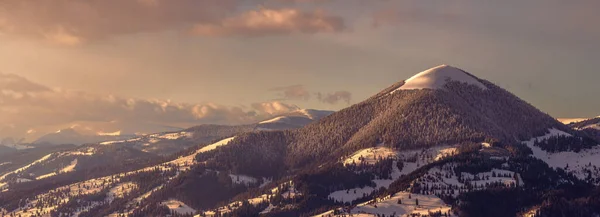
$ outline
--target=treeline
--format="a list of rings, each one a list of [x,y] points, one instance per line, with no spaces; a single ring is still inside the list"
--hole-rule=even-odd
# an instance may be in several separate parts
[[[560,135],[558,136],[553,136],[545,139],[539,140],[536,139],[534,142],[534,146],[540,147],[544,151],[552,153],[572,151],[578,153],[582,150],[589,149],[599,144],[597,141],[591,138],[587,137],[578,137],[572,136]]]

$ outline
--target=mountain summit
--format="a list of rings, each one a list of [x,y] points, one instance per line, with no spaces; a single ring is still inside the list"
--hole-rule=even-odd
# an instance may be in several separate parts
[[[444,87],[444,85],[450,81],[457,81],[463,83],[470,84],[479,87],[483,89],[487,89],[485,85],[478,81],[478,79],[464,71],[460,69],[447,65],[441,65],[424,71],[417,74],[406,80],[404,85],[403,85],[398,89],[402,90],[425,89],[439,89]]]

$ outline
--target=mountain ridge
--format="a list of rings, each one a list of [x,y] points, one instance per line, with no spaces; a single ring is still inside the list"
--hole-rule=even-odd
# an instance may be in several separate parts
[[[213,131],[218,138],[170,156],[168,160],[129,172],[124,172],[62,186],[60,191],[52,191],[56,184],[48,184],[31,192],[22,190],[23,183],[15,186],[22,191],[0,193],[0,206],[13,214],[50,212],[56,215],[103,216],[192,216],[191,211],[198,216],[346,216],[354,213],[369,216],[393,215],[450,216],[532,216],[525,214],[552,216],[552,210],[565,204],[555,198],[568,198],[570,206],[583,207],[586,214],[593,213],[593,207],[600,207],[591,189],[600,183],[600,171],[591,163],[600,152],[600,147],[581,132],[570,128],[507,91],[490,82],[473,76],[485,89],[473,84],[445,78],[442,88],[398,89],[407,82],[400,81],[369,98],[297,129],[275,130],[262,130],[249,126],[236,133],[206,125],[188,129]],[[81,186],[95,191],[80,195]],[[157,134],[158,137],[176,138],[169,134]],[[16,202],[32,198],[25,206]],[[78,202],[62,204],[65,199]],[[585,156],[586,162],[580,162],[579,156]],[[570,167],[556,160],[565,160]],[[554,141],[565,141],[564,145]]]

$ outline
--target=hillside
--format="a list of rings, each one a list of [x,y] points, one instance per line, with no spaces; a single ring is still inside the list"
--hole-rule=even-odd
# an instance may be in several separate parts
[[[293,129],[301,127],[306,125],[312,122],[316,121],[333,113],[332,111],[328,111],[309,109],[303,109],[275,117],[271,119],[259,122],[256,127],[260,130],[278,130]]]
[[[422,148],[441,145],[450,145],[468,142],[479,143],[483,142],[496,143],[503,145],[513,144],[531,137],[545,134],[548,129],[553,128],[571,131],[567,127],[510,93],[487,81],[479,79],[459,69],[448,66],[441,66],[425,71],[437,75],[431,76],[421,73],[416,76],[420,79],[409,79],[408,81],[422,80],[419,82],[436,84],[435,88],[413,89],[403,89],[404,85],[413,85],[409,83],[400,82],[369,99],[335,113],[303,128],[284,132],[263,132],[242,136],[232,142],[231,149],[227,152],[236,152],[234,148],[245,149],[267,149],[284,146],[286,150],[278,153],[287,155],[286,162],[271,162],[294,168],[308,164],[316,159],[336,159],[361,149],[383,144],[391,148],[401,149]],[[430,82],[422,81],[423,77],[431,77],[444,80]],[[242,160],[236,155],[236,159],[217,156],[222,161],[230,161]],[[478,82],[477,85],[461,82],[466,77]],[[443,73],[460,77],[456,80],[448,79]],[[446,82],[442,87],[438,84]]]
[[[284,130],[265,130],[255,126],[242,126],[239,131],[227,127],[203,126],[178,132],[149,135],[136,141],[107,142],[103,146],[128,148],[133,154],[140,147],[120,144],[145,144],[152,139],[191,141],[213,138],[210,142],[199,142],[158,162],[151,161],[139,162],[124,170],[69,182],[59,176],[43,181],[22,182],[21,177],[11,177],[10,187],[0,194],[0,205],[7,215],[86,216],[366,216],[590,216],[600,213],[600,193],[599,142],[585,132],[570,128],[498,86],[455,67],[443,65],[422,72],[409,79],[394,84],[364,101],[324,117],[301,128]],[[312,115],[301,114],[271,119],[259,124],[286,123],[296,117],[307,117]],[[44,156],[25,171],[52,158]],[[67,164],[62,169],[77,169],[77,165]]]

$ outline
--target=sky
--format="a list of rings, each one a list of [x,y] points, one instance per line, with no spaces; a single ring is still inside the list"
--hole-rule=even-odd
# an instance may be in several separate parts
[[[159,131],[173,127],[186,127],[205,123],[226,124],[250,123],[301,108],[338,110],[363,100],[392,84],[426,69],[442,64],[452,65],[503,87],[554,117],[590,117],[600,115],[599,87],[600,75],[597,65],[600,58],[600,12],[600,1],[594,0],[514,0],[492,1],[470,0],[119,0],[0,0],[0,137],[32,138],[64,128],[76,128],[93,133]]]

